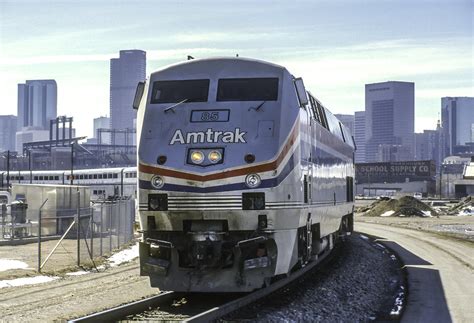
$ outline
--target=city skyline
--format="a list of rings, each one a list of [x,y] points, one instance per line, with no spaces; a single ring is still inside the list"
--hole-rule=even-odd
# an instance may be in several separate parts
[[[41,2],[5,1],[0,2],[0,114],[16,114],[17,98],[16,85],[30,79],[56,79],[58,86],[58,115],[74,116],[79,135],[93,136],[92,131],[93,118],[109,113],[110,61],[120,50],[139,49],[147,52],[147,75],[162,66],[184,60],[189,55],[199,58],[214,56],[241,56],[267,60],[287,67],[294,75],[303,77],[306,85],[333,113],[350,114],[364,109],[364,84],[391,81],[415,82],[415,132],[434,129],[441,110],[441,97],[474,96],[472,80],[472,6],[471,1],[366,1],[359,4],[349,1],[302,1],[295,3],[280,2],[274,6],[257,5],[250,1],[244,1],[237,7],[230,2],[211,1],[179,3],[165,1],[158,6],[151,3],[137,4],[125,2],[118,5],[108,1],[45,4]],[[457,19],[444,19],[452,15]]]
[[[121,50],[119,54],[119,58],[114,58],[110,60],[110,129],[130,129],[134,128],[134,120],[136,117],[136,112],[132,107],[133,101],[138,83],[146,80],[146,52],[139,50]]]

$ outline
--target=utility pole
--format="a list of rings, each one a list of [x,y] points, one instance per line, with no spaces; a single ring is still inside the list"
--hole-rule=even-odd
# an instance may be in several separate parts
[[[443,168],[441,163],[440,168],[439,184],[440,199],[442,199],[442,170]]]
[[[8,150],[7,153],[7,191],[10,192],[10,184],[9,186],[10,180],[10,150]]]
[[[28,149],[28,163],[30,178],[30,184],[32,184],[32,175],[31,160],[31,149]]]
[[[70,185],[73,185],[74,177],[73,173],[74,163],[74,142],[71,142],[71,164],[70,181]]]

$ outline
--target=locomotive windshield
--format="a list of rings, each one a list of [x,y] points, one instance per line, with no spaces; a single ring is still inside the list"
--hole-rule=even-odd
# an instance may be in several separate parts
[[[217,101],[276,101],[278,98],[278,78],[234,78],[232,79],[220,79],[218,83]]]
[[[186,102],[206,102],[208,99],[209,83],[210,83],[209,79],[201,79],[199,80],[159,81],[154,82],[152,92],[151,103],[177,103],[186,100]]]

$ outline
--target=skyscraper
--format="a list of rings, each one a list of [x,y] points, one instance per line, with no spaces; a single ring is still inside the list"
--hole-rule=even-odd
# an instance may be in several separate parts
[[[354,115],[354,140],[356,144],[355,161],[357,163],[363,163],[366,161],[365,150],[366,143],[365,130],[365,111],[356,111]]]
[[[335,114],[336,117],[350,130],[352,136],[354,136],[354,115],[342,114]]]
[[[414,83],[408,82],[389,81],[380,83],[366,84],[365,89],[366,147],[366,162],[373,162],[382,161],[382,156],[390,156],[390,160],[408,160],[413,159],[414,121]],[[390,150],[390,154],[386,153]]]
[[[13,115],[0,115],[0,152],[9,150],[14,151],[15,149],[15,140],[17,125],[17,117]]]
[[[415,160],[435,160],[436,166],[440,165],[439,164],[438,150],[439,148],[439,132],[436,130],[424,130],[424,133],[415,133]]]
[[[57,118],[57,85],[55,80],[27,80],[25,84],[18,84],[18,108],[17,131],[21,131],[23,127],[32,127],[44,129],[49,129],[50,120]]]
[[[454,155],[469,154],[473,152],[474,144],[473,140],[474,111],[474,97],[443,97],[441,100],[441,109],[442,127],[444,142],[444,157]]]
[[[136,113],[132,106],[133,101],[137,85],[140,81],[144,81],[146,77],[146,52],[141,50],[121,50],[119,58],[115,58],[111,59],[110,64],[110,123],[111,129],[120,129],[133,128],[133,119],[136,118]]]

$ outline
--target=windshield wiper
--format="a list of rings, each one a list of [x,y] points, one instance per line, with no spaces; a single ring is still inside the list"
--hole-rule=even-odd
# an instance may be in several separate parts
[[[256,107],[251,107],[247,110],[250,111],[251,109],[255,109],[253,110],[258,111],[267,101],[265,100]]]
[[[189,99],[185,99],[165,109],[164,112],[166,113],[171,110],[174,114],[175,113],[174,108],[183,103],[187,101]]]

